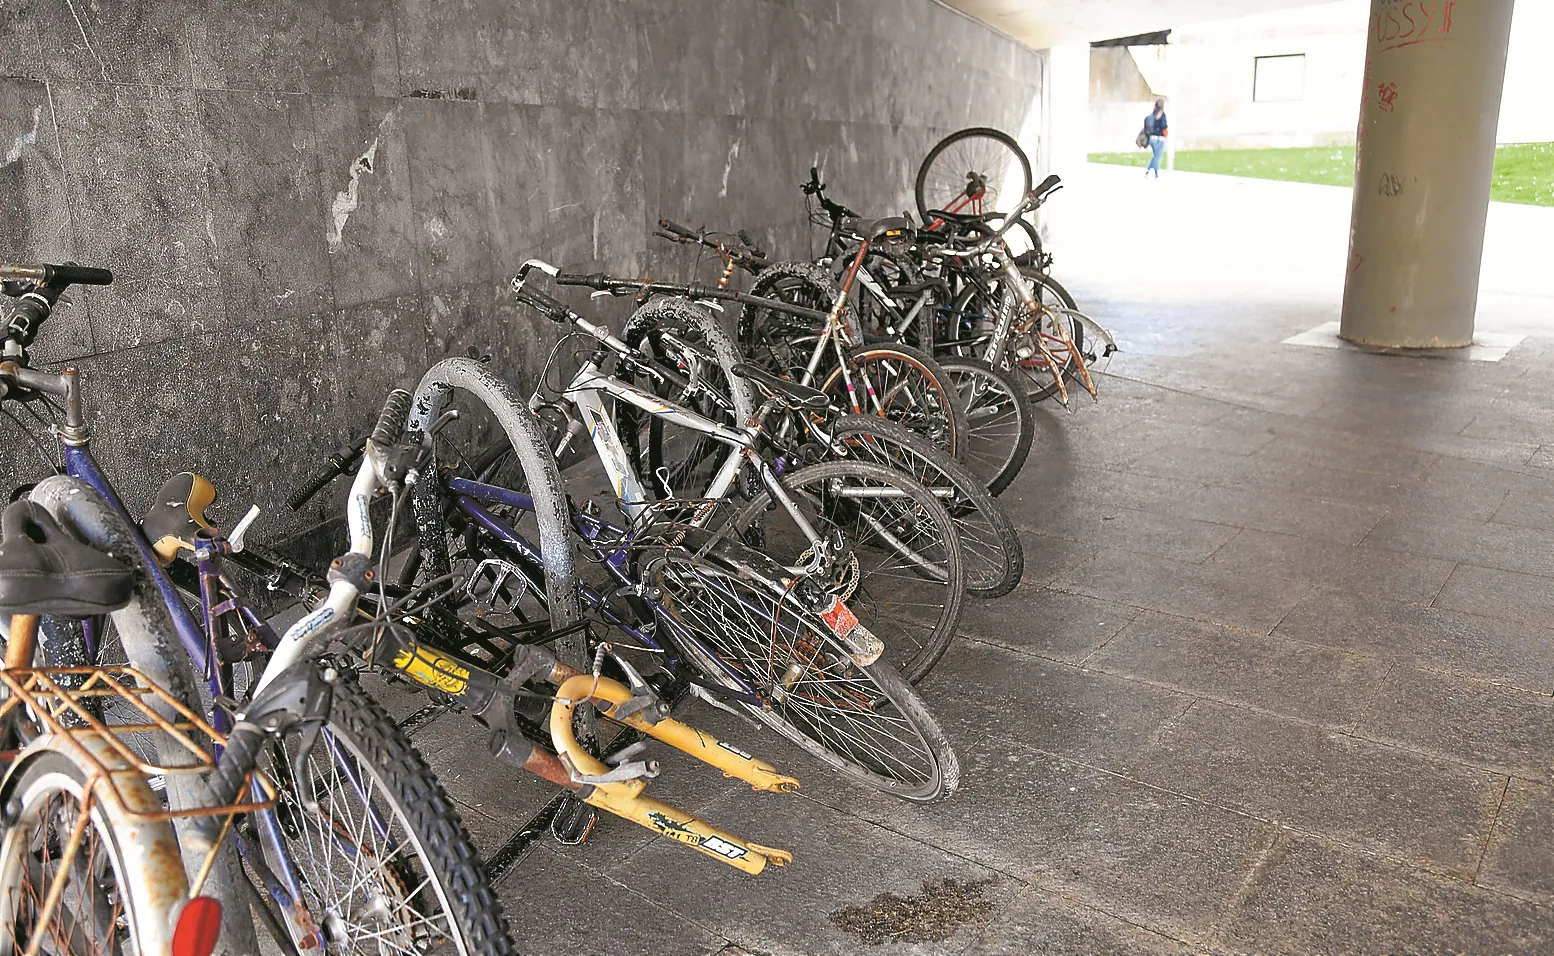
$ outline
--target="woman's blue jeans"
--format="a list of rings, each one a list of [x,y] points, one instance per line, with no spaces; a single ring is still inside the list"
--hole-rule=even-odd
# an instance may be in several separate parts
[[[1156,135],[1150,135],[1149,140],[1152,156],[1146,170],[1154,170],[1157,178],[1160,170],[1161,160],[1165,150],[1166,140],[1164,136]]]

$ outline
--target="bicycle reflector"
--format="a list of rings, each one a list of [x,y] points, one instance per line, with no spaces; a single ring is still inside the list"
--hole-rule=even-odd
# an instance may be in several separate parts
[[[199,896],[188,901],[180,913],[173,935],[171,950],[172,956],[210,956],[216,945],[220,931],[222,907],[219,901],[211,897]]]

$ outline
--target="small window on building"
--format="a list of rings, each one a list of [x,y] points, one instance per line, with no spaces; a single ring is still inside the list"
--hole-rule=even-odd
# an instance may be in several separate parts
[[[1258,102],[1275,101],[1297,101],[1303,99],[1305,54],[1254,57],[1254,82],[1253,99]]]

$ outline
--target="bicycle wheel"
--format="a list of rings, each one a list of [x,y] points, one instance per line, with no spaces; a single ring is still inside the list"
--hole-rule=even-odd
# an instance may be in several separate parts
[[[823,328],[815,321],[771,308],[746,304],[742,307],[738,324],[738,346],[747,360],[775,374],[797,378],[802,375]],[[829,312],[838,290],[834,279],[824,268],[810,263],[793,261],[777,263],[763,269],[751,286],[750,294],[821,312]]]
[[[667,389],[623,367],[617,372],[622,378],[653,390],[656,385],[661,397],[694,410],[714,421],[738,427],[748,422],[755,407],[749,384],[730,370],[743,360],[732,338],[709,312],[685,299],[657,298],[634,312],[622,331],[622,341],[649,353],[662,364],[682,371],[691,385],[690,389]],[[730,454],[730,446],[688,428],[676,427],[623,401],[616,404],[616,426],[624,444],[646,479],[648,493],[660,498],[702,496]],[[645,456],[640,433],[649,433]]]
[[[946,357],[939,362],[956,387],[965,405],[969,428],[966,444],[965,465],[995,496],[1003,492],[1022,468],[1028,456],[1035,432],[1032,409],[1023,384],[1001,369],[996,369],[980,358]]]
[[[301,743],[297,732],[288,733],[267,750],[269,775],[285,785],[276,812],[287,858],[301,883],[304,897],[331,951],[384,953],[511,954],[513,950],[499,903],[456,809],[420,755],[390,717],[346,672],[335,684],[331,709],[323,733],[304,758],[316,813],[303,807],[292,772]]]
[[[977,477],[938,449],[899,425],[870,416],[843,416],[830,425],[833,439],[840,443],[848,455],[861,461],[882,464],[904,472],[939,496],[954,520],[962,543],[968,593],[979,598],[995,598],[1011,591],[1023,576],[1023,548],[1012,519]]]
[[[1039,401],[1058,394],[1055,371],[1070,380],[1077,375],[1076,363],[1084,352],[1084,326],[1064,316],[1061,311],[1072,299],[1064,288],[1049,276],[1021,267],[1020,272],[1032,285],[1034,295],[1042,305],[1051,307],[1041,311],[1039,319],[1028,316],[1017,317],[998,353],[1003,366],[1024,382],[1026,390],[1032,401]],[[981,283],[968,283],[957,298],[952,311],[960,323],[954,351],[965,356],[986,358],[1005,297],[1015,295],[1001,280]],[[1061,341],[1065,335],[1073,344],[1072,349]],[[1038,345],[1045,348],[1052,361],[1042,354]],[[1010,307],[1019,309],[1016,300]]]
[[[936,209],[975,215],[1013,209],[1033,186],[1030,160],[1014,138],[996,129],[976,127],[957,131],[944,138],[931,149],[920,166],[916,177],[915,192],[919,212],[925,223],[930,222],[928,211]]]
[[[849,556],[835,564],[827,589],[844,601],[863,623],[887,644],[884,659],[912,684],[920,680],[944,654],[959,624],[966,586],[963,547],[953,518],[931,491],[898,470],[860,461],[832,461],[801,468],[781,478],[781,483],[812,527],[823,536],[839,531],[845,538]],[[731,521],[743,533],[758,531],[761,550],[783,566],[797,566],[813,548],[792,517],[768,490],[756,495]]]
[[[763,704],[743,703],[748,712],[852,780],[914,802],[936,802],[949,796],[959,784],[959,764],[945,735],[915,690],[884,660],[862,665],[805,603],[794,587],[777,583],[784,573],[762,555],[723,539],[702,559],[691,554],[709,541],[704,533],[687,535],[684,549],[671,549],[648,569],[647,580],[657,589],[662,630],[690,663],[715,685],[761,696]]]
[[[966,414],[953,384],[935,360],[909,346],[881,344],[854,349],[848,353],[848,368],[834,368],[819,388],[832,397],[834,406],[854,414],[865,413],[898,422],[946,450],[959,461],[964,453],[963,441],[967,430]]]
[[[126,814],[111,800],[88,797],[96,771],[60,742],[46,743],[20,758],[0,790],[0,798],[12,818],[0,844],[0,953],[23,952],[35,935],[41,937],[41,952],[63,954],[152,954],[169,952],[173,927],[173,909],[188,893],[171,824],[134,815],[159,813],[164,807],[142,778],[117,760],[105,744],[81,732],[75,739],[90,748],[114,772],[113,783],[125,801]],[[40,921],[42,906],[57,876],[66,878],[65,891],[47,924]]]
[[[871,250],[860,273],[857,307],[857,322],[867,337],[893,339],[920,349],[928,353],[932,346],[932,324],[935,308],[932,302],[927,303],[915,319],[913,328],[904,334],[895,325],[897,318],[905,319],[903,304],[892,294],[895,288],[917,284],[920,280],[919,270],[907,255],[877,248]],[[913,292],[910,297],[902,296],[909,302],[921,293]]]

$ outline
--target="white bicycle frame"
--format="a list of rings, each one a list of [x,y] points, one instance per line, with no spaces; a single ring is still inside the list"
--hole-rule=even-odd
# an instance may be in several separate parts
[[[273,679],[293,664],[307,657],[325,635],[350,616],[360,592],[353,583],[343,580],[332,581],[328,595],[310,612],[294,623],[280,639],[268,663],[256,683],[251,696],[255,700]],[[347,508],[349,552],[370,559],[376,546],[369,511],[371,497],[382,486],[380,450],[369,440],[351,488]],[[414,479],[407,477],[407,484],[413,484]]]

